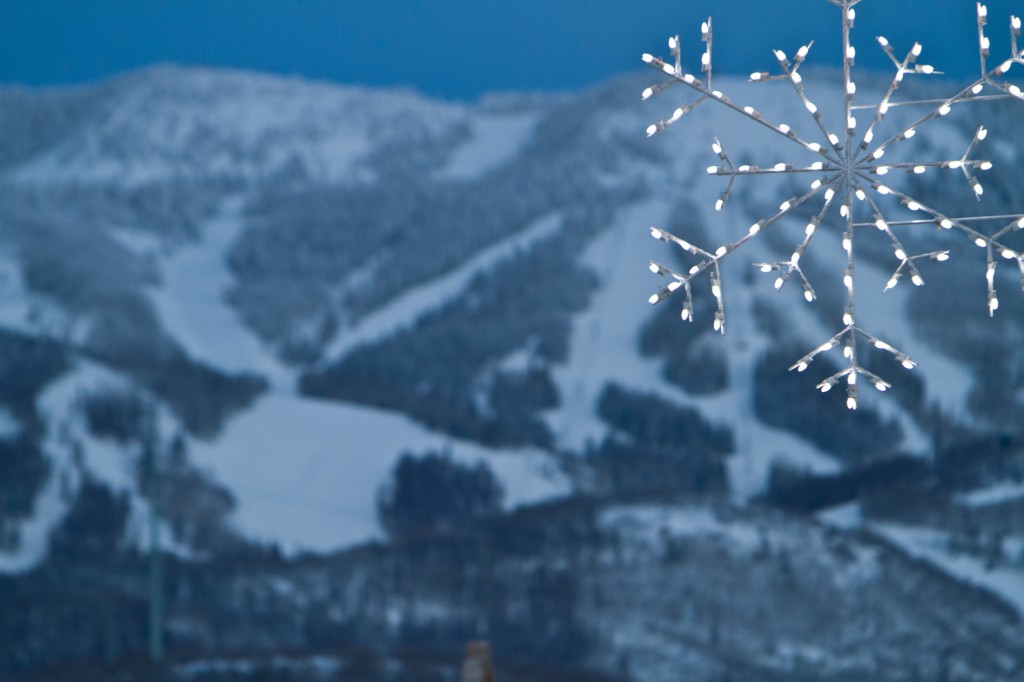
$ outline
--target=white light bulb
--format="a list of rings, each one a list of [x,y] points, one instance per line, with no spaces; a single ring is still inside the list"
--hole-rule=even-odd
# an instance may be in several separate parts
[[[830,391],[832,387],[833,386],[829,383],[824,383],[819,386],[819,388],[822,393],[826,393]]]
[[[1011,25],[1014,30],[1021,30],[1021,19],[1014,15],[1011,19]]]
[[[664,233],[659,229],[651,226],[650,231],[652,235],[655,239],[661,239]]]
[[[888,290],[893,288],[897,285],[898,281],[897,278],[894,277],[889,279],[886,285],[885,290]]]
[[[975,239],[975,244],[979,247],[983,248],[986,247],[987,243],[983,238],[979,237]]]
[[[888,174],[889,170],[890,169],[886,166],[878,166],[876,169],[876,174],[879,175],[884,175]]]
[[[812,302],[814,297],[813,291],[809,290],[805,290],[804,292],[804,296],[807,302]]]
[[[918,68],[920,68],[921,73],[929,75],[934,73],[934,67],[931,65],[922,65]]]
[[[648,299],[650,304],[655,304],[659,302],[659,298],[658,294],[654,294]]]
[[[810,167],[813,170],[822,170],[824,165],[822,161],[818,161],[813,163],[812,163]]]
[[[800,84],[802,82],[802,78],[797,70],[790,73],[791,80],[796,84]]]
[[[879,113],[884,115],[888,112],[890,105],[888,100],[884,100],[886,101],[881,102],[879,106]]]
[[[852,241],[848,237],[844,237],[842,241],[842,246],[844,250],[848,253],[852,250]]]
[[[875,190],[881,195],[887,195],[891,193],[891,190],[887,186],[879,184]]]
[[[987,171],[991,169],[994,165],[990,162],[988,161],[984,161],[979,164],[979,169],[983,171]]]
[[[881,392],[885,392],[889,386],[881,380],[877,380],[874,384],[875,388]]]
[[[850,45],[847,50],[847,60],[851,60],[855,59],[856,54],[856,50],[854,46]]]
[[[802,372],[806,370],[808,367],[808,363],[804,361],[801,361],[797,366],[796,368],[798,372]]]
[[[951,229],[953,226],[953,222],[950,220],[945,218],[940,221],[940,226],[944,229]]]
[[[847,125],[848,129],[852,130],[856,129],[857,125],[857,123],[855,117],[851,116],[849,117],[848,118]]]
[[[916,286],[923,286],[924,282],[922,278],[919,274],[914,274],[911,279],[912,279],[912,283]]]
[[[906,260],[906,254],[902,249],[898,248],[894,251],[896,258],[902,261]]]
[[[670,49],[676,49],[677,45],[677,39],[674,37],[670,37],[668,40],[668,44]]]
[[[922,174],[926,171],[926,167],[921,165],[918,165],[913,168],[913,172],[916,174]]]
[[[963,164],[963,162],[959,160],[955,160],[948,162],[948,168],[955,170],[961,168]]]
[[[828,141],[832,143],[833,146],[839,146],[839,136],[834,133],[828,133]]]
[[[816,190],[820,188],[823,183],[822,183],[821,179],[816,179],[811,183],[811,188],[812,190]]]
[[[765,263],[761,265],[761,270],[763,273],[767,273],[771,272],[773,268],[772,268],[771,264]]]
[[[850,81],[847,85],[847,94],[852,95],[856,93],[856,84],[852,81]]]
[[[642,61],[646,63],[650,63],[655,59],[652,55],[648,53],[644,53],[642,56]]]
[[[878,36],[876,39],[883,48],[889,45],[889,42],[886,38],[882,36]]]
[[[671,292],[676,291],[682,284],[679,280],[668,283],[667,289]]]
[[[845,285],[847,289],[851,289],[853,286],[853,280],[852,276],[848,275],[845,275],[843,279]]]
[[[703,66],[706,66],[710,64],[710,54],[706,52],[702,54],[701,61]]]
[[[990,315],[996,310],[997,310],[999,306],[999,299],[993,296],[989,301],[989,305]]]
[[[912,48],[912,53],[915,58],[921,55],[922,49],[922,45],[919,43],[915,43]]]
[[[950,104],[944,104],[939,107],[938,112],[940,116],[944,116],[949,114],[951,110]]]
[[[853,316],[846,312],[843,316],[843,323],[848,326],[853,323]],[[844,349],[844,355],[849,358],[852,354],[852,350],[849,346]]]
[[[752,236],[758,234],[761,228],[760,226],[761,225],[756,223],[750,227],[748,231],[748,235],[749,234]]]
[[[646,129],[646,133],[648,137],[653,136],[657,131],[657,126],[653,124]]]
[[[917,130],[912,128],[907,130],[903,133],[904,138],[906,139],[910,139],[915,136]]]
[[[778,126],[779,130],[785,134],[789,134],[791,127],[784,123]]]
[[[784,212],[789,210],[792,206],[791,201],[787,200],[781,204],[779,208],[780,212]]]
[[[1001,255],[1006,259],[1012,259],[1016,257],[1016,254],[1012,251],[1008,249],[1002,249]]]
[[[725,203],[723,199],[719,198],[716,202],[715,207],[716,212],[720,212],[722,209]]]
[[[726,254],[728,250],[726,246],[720,246],[716,251],[716,256],[720,257]]]
[[[719,170],[720,169],[716,166],[709,166],[706,170],[707,174],[712,175],[717,174]]]
[[[649,99],[653,94],[653,88],[649,87],[643,91],[642,95],[642,99],[645,100]]]
[[[876,227],[880,230],[884,231],[888,229],[888,225],[884,219],[880,218],[875,221]]]
[[[809,223],[806,227],[805,232],[806,236],[812,236],[816,229],[816,225],[813,223]]]
[[[879,148],[872,155],[872,156],[875,160],[879,159],[883,157],[885,153],[883,149]]]
[[[691,74],[688,73],[683,76],[683,80],[688,84],[692,84],[696,82],[697,79]]]
[[[777,60],[781,62],[786,60],[787,59],[786,55],[783,51],[779,50],[774,50],[774,53],[777,59]]]
[[[781,277],[779,277],[775,280],[774,287],[776,290],[780,290],[786,281]]]
[[[988,130],[982,126],[978,131],[975,138],[979,141],[983,141],[987,138]]]
[[[722,148],[718,142],[714,142],[712,145],[712,149],[715,154],[721,154],[722,150]]]
[[[778,172],[781,172],[786,170],[786,164],[781,162],[774,165],[773,169]]]
[[[700,270],[700,266],[699,265],[695,265],[690,268],[689,273],[689,274],[693,275],[697,274]]]
[[[712,286],[712,293],[715,298],[720,298],[721,294],[721,290],[720,285],[716,284]]]
[[[713,323],[713,328],[716,332],[721,330],[721,321],[719,318],[715,318],[714,322]]]
[[[757,81],[761,80],[762,76],[763,75],[759,72],[755,72],[750,74],[749,78],[753,81]]]
[[[983,84],[979,83],[972,88],[972,94],[976,95],[983,91]]]
[[[949,258],[949,252],[942,252],[936,255],[936,260],[942,262],[946,262]]]
[[[865,134],[864,139],[864,144],[870,144],[874,137],[874,131],[869,129]]]
[[[840,215],[845,218],[849,215],[849,207],[845,204],[844,204],[840,206]]]
[[[856,196],[858,200],[863,201],[866,199],[866,195],[864,191],[862,189],[858,188],[855,193]]]
[[[806,109],[813,115],[818,111],[817,106],[812,102],[808,100],[805,104]]]
[[[913,361],[908,358],[904,359],[901,363],[904,368],[908,369],[912,369],[917,365]]]
[[[657,264],[652,262],[649,267],[652,273],[658,274],[659,273],[661,269]]]
[[[835,194],[835,190],[833,188],[829,188],[828,190],[827,188],[825,195],[825,199],[826,203],[831,202]]]

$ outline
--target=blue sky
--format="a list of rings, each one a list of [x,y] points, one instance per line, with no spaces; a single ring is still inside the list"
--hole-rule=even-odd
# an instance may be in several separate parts
[[[817,64],[838,64],[838,9],[821,0],[17,0],[0,0],[0,82],[36,85],[88,82],[153,63],[234,67],[365,85],[408,86],[437,97],[472,100],[488,90],[574,90],[640,67],[641,52],[665,53],[666,36],[680,32],[692,64],[700,54],[699,27],[702,18],[714,16],[716,65],[720,71],[743,72],[771,67],[770,49],[777,47],[791,53],[810,38],[816,40],[812,56]],[[925,46],[922,59],[959,78],[978,72],[974,0],[866,0],[859,5],[855,38],[861,67],[884,69],[887,64],[873,37],[883,33],[903,52],[918,38]],[[1024,15],[1024,0],[990,0],[990,34],[997,59],[1007,54],[1009,13]]]

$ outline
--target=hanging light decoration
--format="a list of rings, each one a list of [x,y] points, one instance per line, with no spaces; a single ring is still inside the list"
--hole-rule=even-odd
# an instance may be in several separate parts
[[[843,246],[847,262],[842,278],[847,300],[842,316],[842,327],[834,336],[799,359],[790,369],[804,372],[819,354],[841,348],[846,363],[843,369],[817,384],[823,393],[840,384],[845,385],[848,409],[858,408],[858,376],[881,392],[892,386],[860,364],[857,351],[858,337],[893,356],[905,369],[916,365],[904,352],[864,330],[857,324],[855,241],[855,227],[874,226],[889,239],[896,266],[885,288],[892,289],[907,275],[916,287],[925,284],[917,263],[926,260],[947,261],[949,249],[911,255],[894,232],[895,227],[924,223],[961,233],[987,253],[988,314],[993,315],[1000,306],[995,287],[997,256],[1016,263],[1024,289],[1024,254],[1004,243],[1007,234],[1024,228],[1024,216],[949,216],[882,182],[881,177],[897,171],[918,175],[933,170],[959,171],[975,196],[980,199],[985,190],[975,173],[992,169],[992,162],[973,158],[974,150],[989,134],[984,125],[979,127],[961,158],[929,162],[879,163],[885,154],[930,122],[948,115],[954,106],[982,99],[1007,98],[1024,99],[1021,89],[1002,78],[1016,65],[1024,65],[1024,50],[1020,50],[1021,18],[1010,17],[1011,57],[989,69],[990,43],[985,31],[988,14],[986,5],[976,4],[981,76],[952,96],[941,100],[893,102],[893,97],[906,76],[939,74],[932,65],[918,63],[923,47],[916,43],[901,61],[886,37],[876,39],[895,67],[895,74],[881,101],[873,105],[854,105],[857,87],[851,75],[857,52],[850,41],[860,0],[826,0],[842,11],[844,111],[843,131],[829,131],[817,104],[808,97],[800,71],[813,43],[801,47],[792,58],[780,50],[773,51],[780,72],[752,72],[750,82],[788,81],[812,118],[820,141],[803,136],[787,123],[772,123],[753,107],[737,104],[712,85],[712,19],[701,25],[701,77],[683,70],[679,35],[669,39],[670,60],[643,54],[643,62],[668,76],[669,80],[645,89],[642,96],[646,100],[677,84],[693,90],[699,97],[675,109],[669,118],[652,123],[647,130],[648,137],[662,132],[708,100],[732,110],[815,155],[817,160],[804,166],[781,162],[770,166],[736,165],[716,137],[711,147],[719,162],[707,168],[707,174],[729,179],[725,190],[715,201],[716,212],[726,207],[737,178],[742,176],[808,174],[814,178],[806,192],[783,201],[775,214],[757,221],[737,240],[708,251],[662,229],[651,227],[653,237],[674,244],[699,261],[685,273],[651,262],[651,271],[671,281],[649,300],[654,305],[683,290],[682,319],[693,322],[692,281],[707,274],[717,306],[712,324],[715,330],[725,334],[725,315],[720,262],[802,205],[816,201],[821,207],[808,223],[803,238],[786,261],[754,263],[763,272],[775,274],[774,288],[779,291],[795,276],[808,303],[818,298],[800,263],[819,227],[825,224],[833,207],[838,203]],[[925,105],[932,109],[896,134],[876,144],[875,133],[893,106]],[[915,220],[888,221],[873,196],[892,196],[908,209],[926,217]],[[855,114],[865,110],[874,112],[866,126],[860,125]],[[870,213],[871,222],[855,222],[856,209]],[[976,225],[998,223],[998,228],[983,233]]]

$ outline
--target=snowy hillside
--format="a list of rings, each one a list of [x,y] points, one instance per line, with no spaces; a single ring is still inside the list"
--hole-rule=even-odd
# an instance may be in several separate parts
[[[707,174],[716,137],[739,164],[797,162],[785,140],[706,105],[651,141],[643,131],[675,106],[671,93],[642,103],[647,77],[628,77],[574,96],[501,95],[473,104],[438,103],[411,92],[353,88],[239,72],[159,67],[80,89],[0,94],[23,138],[0,162],[0,572],[25,577],[82,550],[68,529],[93,514],[116,519],[103,539],[120,552],[149,547],[151,505],[159,503],[165,548],[186,564],[255,546],[280,548],[286,557],[351,549],[371,541],[430,542],[390,536],[378,520],[403,462],[437,456],[453,471],[490,471],[505,514],[593,498],[607,504],[599,532],[644,544],[637,556],[669,551],[670,538],[713,535],[726,553],[756,553],[755,538],[791,533],[773,509],[759,532],[756,517],[765,506],[820,516],[796,533],[851,538],[853,555],[836,581],[871,581],[877,603],[907,587],[886,571],[935,571],[976,585],[1018,610],[1024,602],[1024,351],[1024,298],[1010,270],[998,274],[1003,303],[994,321],[985,310],[984,255],[940,232],[910,237],[952,251],[951,261],[922,268],[928,285],[882,292],[891,269],[885,236],[865,235],[858,272],[862,322],[908,352],[920,365],[911,373],[881,354],[870,360],[896,387],[889,394],[867,395],[856,414],[843,409],[841,396],[817,394],[814,378],[785,370],[836,330],[845,257],[835,225],[826,224],[801,263],[819,293],[808,305],[795,285],[778,292],[750,263],[785,258],[802,238],[808,213],[778,225],[722,271],[729,333],[714,333],[711,292],[695,288],[696,322],[679,320],[679,301],[646,304],[662,282],[646,268],[650,260],[693,265],[648,233],[653,224],[713,251],[805,189],[800,178],[758,178],[736,187],[724,212],[713,210],[725,181]],[[653,681],[690,656],[711,676],[733,655],[767,674],[819,661],[832,680],[878,663],[858,648],[841,655],[832,633],[812,646],[766,641],[762,655],[737,641],[727,654],[691,640],[674,659],[626,666]],[[998,101],[974,111],[993,132],[986,151],[1000,169],[979,207],[990,214],[1019,212],[1024,112]],[[786,87],[721,78],[716,87],[778,120],[812,129],[801,102]],[[891,181],[954,211],[980,209],[962,179],[908,176]],[[977,120],[956,114],[913,150],[930,158],[963,153]],[[672,619],[663,613],[617,634],[598,627],[586,636],[636,658],[645,638]],[[842,91],[827,72],[807,77],[827,118],[841,114]],[[612,571],[577,587],[612,592],[620,576]],[[708,510],[748,506],[742,523],[726,524]],[[594,650],[585,665],[608,673],[621,663]],[[586,595],[576,603],[580,614],[599,613],[607,600]],[[983,662],[975,679],[999,679],[1002,663]],[[998,643],[990,660],[1021,653]],[[698,637],[681,625],[658,636]],[[982,614],[983,627],[1017,628]],[[673,495],[687,495],[685,510],[671,509]],[[860,92],[867,101],[878,88],[866,79]],[[949,577],[927,584],[941,594]],[[910,215],[893,202],[891,219]],[[580,561],[602,566],[599,552]]]

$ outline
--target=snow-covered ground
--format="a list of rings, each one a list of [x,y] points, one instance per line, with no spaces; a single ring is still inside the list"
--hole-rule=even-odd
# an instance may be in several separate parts
[[[419,318],[465,292],[468,285],[475,276],[492,268],[501,261],[524,251],[537,242],[554,233],[563,223],[560,215],[549,215],[539,219],[519,233],[482,251],[455,269],[433,280],[418,286],[394,299],[384,306],[363,318],[353,327],[342,329],[327,348],[325,356],[332,361],[338,360],[357,346],[383,339],[402,329],[412,326]]]
[[[281,362],[268,347],[245,325],[225,297],[233,279],[227,265],[228,254],[243,229],[241,196],[227,200],[218,215],[201,226],[200,240],[180,248],[161,263],[161,282],[150,293],[163,327],[171,332],[192,358],[229,372],[255,372],[267,378],[275,388],[289,389],[295,385],[295,373]]]
[[[493,450],[428,431],[405,417],[370,408],[309,399],[285,394],[270,394],[232,422],[214,442],[193,444],[191,457],[234,493],[238,506],[235,518],[239,529],[253,539],[281,544],[283,548],[328,551],[381,537],[375,514],[378,489],[386,482],[399,456],[447,449],[458,462],[486,461],[504,486],[506,505],[516,506],[568,493],[568,482],[547,454],[533,449]]]
[[[437,174],[438,179],[447,180],[459,180],[476,179],[513,158],[529,140],[538,117],[535,112],[517,114],[480,116],[474,120],[468,140],[458,147],[446,165]]]
[[[987,569],[982,560],[965,554],[952,554],[948,548],[948,533],[928,528],[907,526],[890,523],[871,523],[870,529],[897,545],[912,556],[928,561],[955,578],[988,590],[1012,605],[1024,616],[1024,572],[1018,567],[999,566]]]

